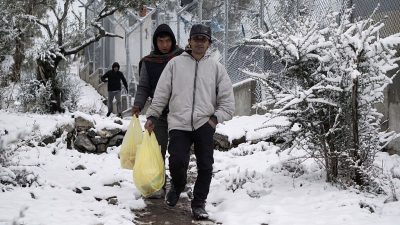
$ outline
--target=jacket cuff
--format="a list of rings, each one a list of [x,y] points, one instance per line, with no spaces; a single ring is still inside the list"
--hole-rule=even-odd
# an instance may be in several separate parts
[[[218,119],[216,115],[213,115],[209,118],[216,124],[218,124]]]
[[[154,116],[150,116],[146,118],[149,120],[154,124],[156,123],[157,118]]]

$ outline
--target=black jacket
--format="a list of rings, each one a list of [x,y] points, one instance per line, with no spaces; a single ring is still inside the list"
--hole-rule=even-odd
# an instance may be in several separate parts
[[[134,102],[134,105],[138,106],[142,110],[146,102],[149,97],[152,98],[161,74],[168,61],[174,57],[181,54],[184,51],[176,45],[176,40],[174,34],[169,26],[165,24],[160,24],[157,28],[154,33],[153,38],[153,44],[154,50],[148,55],[143,58],[142,59],[139,64],[139,82]],[[168,34],[171,38],[172,43],[172,47],[170,52],[165,54],[161,53],[157,45],[157,37],[161,34]]]
[[[101,78],[101,81],[105,82],[108,81],[108,91],[116,91],[121,90],[121,79],[126,89],[128,91],[127,82],[122,72],[118,71],[110,70],[104,74]]]

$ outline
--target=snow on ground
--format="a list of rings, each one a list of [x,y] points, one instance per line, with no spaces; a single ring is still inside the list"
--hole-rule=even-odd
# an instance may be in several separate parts
[[[77,151],[67,149],[65,141],[65,135],[59,138],[56,142],[43,147],[38,145],[31,147],[21,144],[23,140],[37,139],[38,136],[49,135],[59,127],[74,122],[70,114],[48,115],[26,114],[18,114],[0,111],[0,128],[1,140],[16,150],[16,155],[11,160],[19,165],[24,165],[32,177],[37,177],[37,181],[30,188],[14,187],[10,190],[0,193],[0,224],[43,224],[132,224],[134,217],[130,209],[144,208],[144,202],[132,182],[132,171],[120,169],[118,156],[119,148],[115,147],[109,148],[106,154],[97,155],[93,154],[84,154]],[[113,118],[106,119],[94,114],[93,119],[98,125],[96,129],[119,126],[126,127],[130,119],[123,120],[123,125],[113,124]],[[109,205],[106,199],[115,196],[118,200],[118,205]],[[74,114],[85,115],[81,111]],[[86,169],[76,169],[81,165]],[[4,190],[11,188],[3,186]]]
[[[355,190],[343,190],[324,182],[324,172],[311,160],[305,163],[307,166],[301,168],[299,177],[287,170],[283,163],[289,158],[286,154],[276,155],[277,147],[267,143],[259,143],[257,147],[250,145],[239,146],[242,150],[233,149],[231,153],[215,152],[216,173],[212,182],[207,209],[211,213],[211,217],[216,220],[228,225],[253,224],[288,225],[294,224],[335,225],[339,224],[354,225],[379,225],[397,225],[400,218],[400,202],[384,203],[388,196],[382,195],[378,196],[359,192]],[[385,153],[380,153],[381,158],[386,158],[386,163],[396,164],[399,169],[400,156],[389,156]],[[246,148],[250,155],[239,155]],[[374,213],[370,212],[368,207],[361,208],[366,205],[373,207]],[[396,179],[397,187],[400,188],[400,180]],[[400,193],[397,188],[397,196]]]
[[[396,225],[400,219],[400,202],[383,203],[388,196],[363,193],[353,190],[343,190],[324,182],[324,172],[311,159],[299,167],[298,173],[293,173],[285,162],[291,157],[284,151],[278,154],[279,147],[267,142],[261,142],[252,145],[244,144],[227,152],[215,151],[214,175],[206,208],[213,219],[227,225],[243,224],[298,225],[326,224],[367,225]],[[79,153],[75,150],[68,150],[62,137],[52,144],[42,147],[21,146],[14,160],[18,160],[20,165],[26,165],[39,179],[31,188],[14,187],[0,194],[0,224],[61,224],[134,224],[134,214],[131,210],[145,207],[145,203],[133,184],[131,171],[120,169],[118,156],[119,147],[108,148],[107,154],[96,155]],[[71,115],[66,114],[58,115],[12,114],[0,110],[1,130],[7,130],[8,134],[1,137],[10,141],[15,141],[17,132],[24,131],[24,138],[29,139],[33,131],[43,134],[51,132],[52,128],[71,122]],[[390,156],[385,153],[379,153],[376,164],[385,165],[384,171],[400,171],[400,157],[396,155]],[[236,130],[246,130],[240,124],[258,124],[261,116],[243,117],[244,121],[240,122],[241,116],[230,122],[235,123]],[[114,196],[118,198],[118,205],[108,204],[106,199]],[[96,122],[112,120],[98,115],[91,116]],[[219,125],[218,129],[230,135],[225,126],[233,125],[228,122],[224,125]],[[399,177],[393,179],[395,184],[400,187]],[[237,131],[233,128],[232,135],[237,135]],[[124,125],[129,122],[129,118],[125,118]],[[81,165],[87,169],[75,169]],[[77,187],[83,193],[76,193]],[[84,190],[87,186],[91,190]],[[112,186],[116,182],[120,184]],[[370,207],[374,212],[370,213]]]
[[[9,148],[17,149],[16,154],[11,160],[26,168],[37,181],[30,187],[20,187],[0,186],[0,225],[12,224],[47,225],[101,224],[108,225],[134,224],[135,215],[131,210],[145,207],[145,203],[132,182],[132,171],[121,169],[118,157],[119,147],[108,148],[107,153],[99,155],[80,153],[66,148],[65,134],[54,143],[42,147],[36,144],[28,146],[24,140],[36,139],[40,136],[49,135],[59,127],[73,122],[72,113],[48,115],[13,113],[0,110],[0,141]],[[354,225],[397,225],[400,220],[400,202],[383,203],[390,196],[361,193],[356,190],[344,190],[324,182],[324,171],[313,160],[307,160],[299,166],[287,160],[292,157],[285,151],[279,151],[279,147],[267,142],[260,142],[256,144],[245,143],[227,152],[215,151],[214,175],[206,208],[210,213],[211,218],[226,225],[257,225],[261,224],[278,225],[335,225],[339,224]],[[75,113],[95,121],[95,129],[118,126],[126,128],[130,118],[123,118],[123,126],[113,123],[114,117],[106,118],[100,96],[91,87],[86,85],[77,78],[78,85],[82,86],[82,93],[79,102],[80,112]],[[232,120],[218,125],[217,131],[228,136],[229,140],[237,139],[244,135],[250,139],[270,131],[266,129],[255,132],[254,128],[276,123],[285,123],[283,118],[270,119],[264,116],[255,115],[244,117],[236,117]],[[376,159],[377,166],[383,167],[382,172],[393,175],[392,181],[398,197],[400,194],[400,158],[397,154],[390,156],[386,153],[379,153]],[[119,204],[113,205],[106,200],[111,197],[116,197]],[[141,117],[142,126],[145,118]]]
[[[73,62],[70,68],[70,73],[71,77],[79,88],[80,92],[79,93],[79,101],[77,109],[79,111],[91,114],[98,114],[105,115],[107,111],[107,106],[103,104],[104,97],[101,96],[91,85],[80,79],[78,72],[79,68],[79,62]]]

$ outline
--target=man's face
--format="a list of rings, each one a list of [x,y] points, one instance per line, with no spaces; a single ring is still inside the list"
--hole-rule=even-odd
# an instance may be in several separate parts
[[[162,37],[157,37],[157,46],[160,52],[164,54],[169,53],[171,51],[172,45],[172,41],[170,36],[166,36]]]
[[[208,37],[207,37],[203,35],[193,35],[189,40],[190,46],[192,50],[192,52],[196,54],[203,55],[205,54],[210,44]]]
[[[120,69],[118,67],[114,67],[113,69],[114,71],[118,71]]]

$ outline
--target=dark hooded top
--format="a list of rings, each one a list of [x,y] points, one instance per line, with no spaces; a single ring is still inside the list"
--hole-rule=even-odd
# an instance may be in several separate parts
[[[153,36],[153,44],[154,50],[148,55],[141,59],[139,63],[139,83],[137,87],[137,91],[135,96],[134,105],[139,107],[142,110],[146,102],[149,97],[153,98],[154,93],[159,79],[162,72],[168,62],[174,57],[181,54],[184,51],[176,45],[176,41],[175,36],[170,27],[166,24],[160,24],[156,29]],[[172,45],[171,52],[164,54],[158,49],[157,42],[157,37],[167,34],[171,37]]]
[[[114,71],[115,66],[116,67],[119,69],[120,67],[118,63],[116,61],[112,66],[112,70],[110,70],[107,72],[102,76],[101,77],[101,81],[106,82],[107,82],[108,90],[109,92],[114,91],[120,91],[121,89],[121,81],[122,81],[124,85],[126,90],[128,90],[127,83],[127,82],[122,72],[118,71]]]

